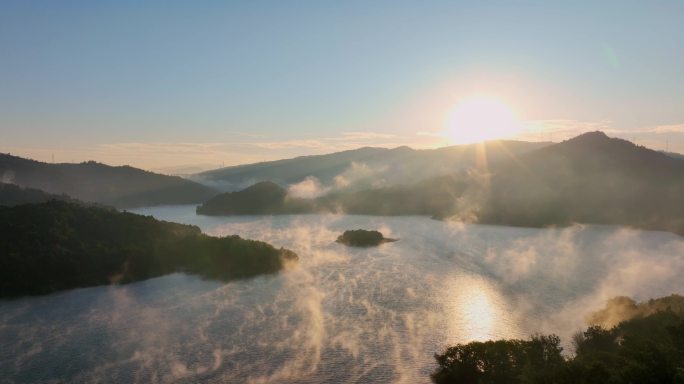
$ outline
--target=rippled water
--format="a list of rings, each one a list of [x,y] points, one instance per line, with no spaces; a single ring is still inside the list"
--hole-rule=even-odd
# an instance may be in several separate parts
[[[419,217],[322,216],[316,215],[264,217],[215,218],[195,216],[193,206],[147,208],[137,211],[163,219],[199,225],[205,232],[216,235],[233,233],[293,249],[301,256],[298,266],[281,274],[226,284],[178,274],[123,286],[80,289],[39,297],[0,302],[0,382],[243,382],[304,383],[429,382],[429,374],[434,368],[432,355],[452,343],[494,338],[525,337],[534,332],[553,332],[565,337],[582,327],[585,314],[602,306],[605,299],[621,294],[643,299],[684,291],[684,242],[681,237],[665,233],[637,231],[613,227],[578,226],[562,229],[536,229],[450,224]],[[376,229],[400,241],[369,249],[348,248],[333,241],[344,229]]]

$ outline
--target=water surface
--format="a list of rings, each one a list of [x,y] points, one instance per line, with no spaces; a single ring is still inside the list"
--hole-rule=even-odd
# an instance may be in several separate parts
[[[684,240],[676,235],[602,226],[578,226],[561,229],[531,229],[446,223],[422,217],[383,217],[328,215],[260,216],[222,218],[195,216],[193,206],[144,208],[136,211],[166,220],[198,225],[212,235],[237,234],[295,250],[301,258],[297,266],[281,274],[227,283],[176,274],[123,286],[80,289],[45,296],[0,302],[0,382],[155,382],[348,383],[427,382],[434,367],[432,355],[452,343],[498,338],[525,337],[534,332],[554,332],[566,339],[583,325],[584,316],[617,294],[643,299],[684,292]],[[333,241],[342,231],[356,228],[377,229],[400,241],[369,249],[348,248]]]

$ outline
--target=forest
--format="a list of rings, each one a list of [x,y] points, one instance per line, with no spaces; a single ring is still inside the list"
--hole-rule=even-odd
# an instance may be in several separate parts
[[[59,290],[116,283],[128,283],[175,272],[187,272],[215,279],[228,280],[278,272],[289,262],[297,260],[297,254],[286,249],[278,249],[264,242],[243,239],[238,236],[214,237],[203,234],[198,227],[162,221],[149,217],[102,207],[90,207],[62,201],[50,201],[42,204],[29,204],[12,207],[0,207],[0,297],[13,297],[48,293]]]
[[[467,384],[568,383],[584,384],[675,383],[684,383],[684,296],[673,295],[669,297],[652,300],[640,306],[632,306],[629,318],[610,328],[594,324],[573,336],[574,354],[568,357],[563,353],[560,337],[554,335],[534,335],[527,340],[503,340],[458,344],[435,356],[438,367],[431,377],[436,384],[459,383]],[[606,309],[589,317],[595,319],[605,317]],[[622,297],[617,303],[625,301]]]

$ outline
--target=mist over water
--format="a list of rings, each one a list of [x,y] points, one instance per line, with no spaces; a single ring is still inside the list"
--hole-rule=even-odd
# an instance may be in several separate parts
[[[532,229],[447,223],[420,217],[383,217],[328,215],[230,217],[195,216],[193,206],[145,208],[136,211],[162,219],[197,225],[211,235],[237,234],[294,250],[301,257],[297,266],[281,274],[225,283],[176,274],[123,286],[80,289],[46,296],[0,302],[0,382],[242,382],[255,383],[384,382],[412,383],[429,382],[429,374],[434,368],[432,355],[452,343],[501,338],[524,337],[536,332],[560,334],[566,343],[573,332],[585,326],[584,317],[614,295],[628,295],[640,300],[684,292],[684,240],[676,235],[603,226],[577,226],[560,229]],[[345,229],[378,229],[387,237],[401,240],[370,249],[349,248],[333,242]]]

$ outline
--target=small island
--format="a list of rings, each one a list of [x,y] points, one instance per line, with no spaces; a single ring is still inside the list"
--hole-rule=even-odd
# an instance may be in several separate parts
[[[338,237],[337,242],[348,246],[361,247],[366,247],[377,246],[384,243],[397,241],[399,239],[393,239],[385,238],[381,232],[373,230],[368,230],[359,229],[355,230],[348,230]]]
[[[192,273],[207,278],[226,281],[279,272],[298,259],[294,252],[282,248],[278,249],[265,242],[244,239],[238,236],[214,237],[203,234],[199,227],[162,221],[153,218],[104,207],[85,206],[63,201],[50,201],[39,204],[28,204],[11,207],[0,207],[0,298],[45,294],[61,290],[101,285],[130,283],[176,272]]]

